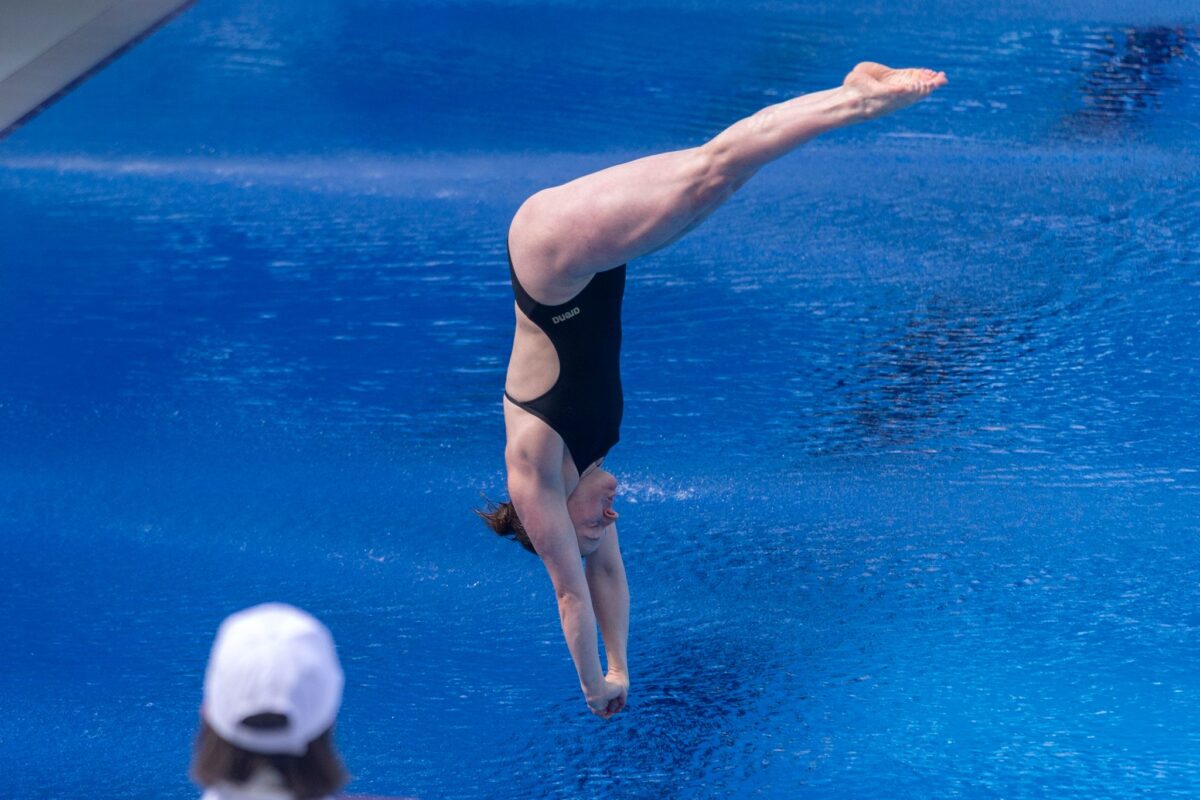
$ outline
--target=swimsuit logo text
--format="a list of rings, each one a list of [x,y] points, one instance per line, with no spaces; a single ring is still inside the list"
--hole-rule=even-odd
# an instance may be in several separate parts
[[[555,324],[563,322],[577,316],[580,312],[580,307],[575,307],[570,310],[562,314],[553,316],[551,321]]]

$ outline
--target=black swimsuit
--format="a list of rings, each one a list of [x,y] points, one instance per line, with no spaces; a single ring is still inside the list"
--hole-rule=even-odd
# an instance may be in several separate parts
[[[528,401],[519,401],[504,392],[509,401],[542,420],[561,436],[579,473],[606,454],[618,441],[623,409],[623,396],[620,378],[621,310],[626,272],[625,265],[595,274],[582,291],[563,304],[543,306],[528,295],[517,278],[510,254],[509,259],[511,278],[517,305],[527,317],[548,336],[558,355],[559,375],[553,386],[541,396]]]

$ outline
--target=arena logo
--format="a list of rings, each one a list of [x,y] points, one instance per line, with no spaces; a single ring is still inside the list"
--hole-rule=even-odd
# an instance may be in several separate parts
[[[563,322],[577,316],[580,312],[580,307],[575,307],[570,310],[562,314],[553,316],[551,321],[555,324]]]

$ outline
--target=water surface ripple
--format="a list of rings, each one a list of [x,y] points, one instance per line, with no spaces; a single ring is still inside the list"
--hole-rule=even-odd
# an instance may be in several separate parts
[[[0,656],[0,773],[4,797],[195,797],[184,771],[211,631],[229,610],[268,598],[299,602],[330,622],[347,668],[347,697],[338,733],[359,792],[440,798],[793,797],[1001,798],[1194,797],[1200,790],[1197,670],[1200,354],[1200,17],[1189,3],[1012,3],[966,13],[936,0],[886,10],[873,4],[460,2],[433,3],[208,1],[195,8],[0,144],[0,614],[10,625]],[[951,86],[904,116],[832,135],[771,166],[687,240],[629,266],[623,362],[627,418],[610,465],[621,479],[622,539],[633,596],[631,710],[605,726],[584,713],[541,564],[483,531],[469,509],[504,492],[499,404],[514,312],[504,259],[504,228],[521,201],[538,188],[662,148],[692,146],[760,105],[829,85],[861,57],[946,68]]]

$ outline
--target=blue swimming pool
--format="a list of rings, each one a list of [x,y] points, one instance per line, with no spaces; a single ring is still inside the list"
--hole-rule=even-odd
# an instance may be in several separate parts
[[[359,792],[437,798],[1004,798],[1193,797],[1200,792],[1200,256],[1200,13],[1191,1],[1031,3],[972,9],[931,0],[892,15],[877,3],[698,2],[600,3],[205,0],[0,144],[0,792],[4,798],[193,798],[186,771],[205,657],[218,622],[233,609],[271,598],[303,605],[331,626],[347,670],[347,693],[338,736]],[[831,85],[862,58],[945,69],[952,85],[899,117],[829,135],[770,167],[687,240],[630,267],[625,316],[626,425],[608,464],[621,481],[622,538],[632,595],[630,710],[606,725],[585,712],[539,561],[487,533],[469,510],[503,491],[500,397],[512,326],[503,232],[518,203],[536,189],[636,155],[696,144],[758,106]]]

